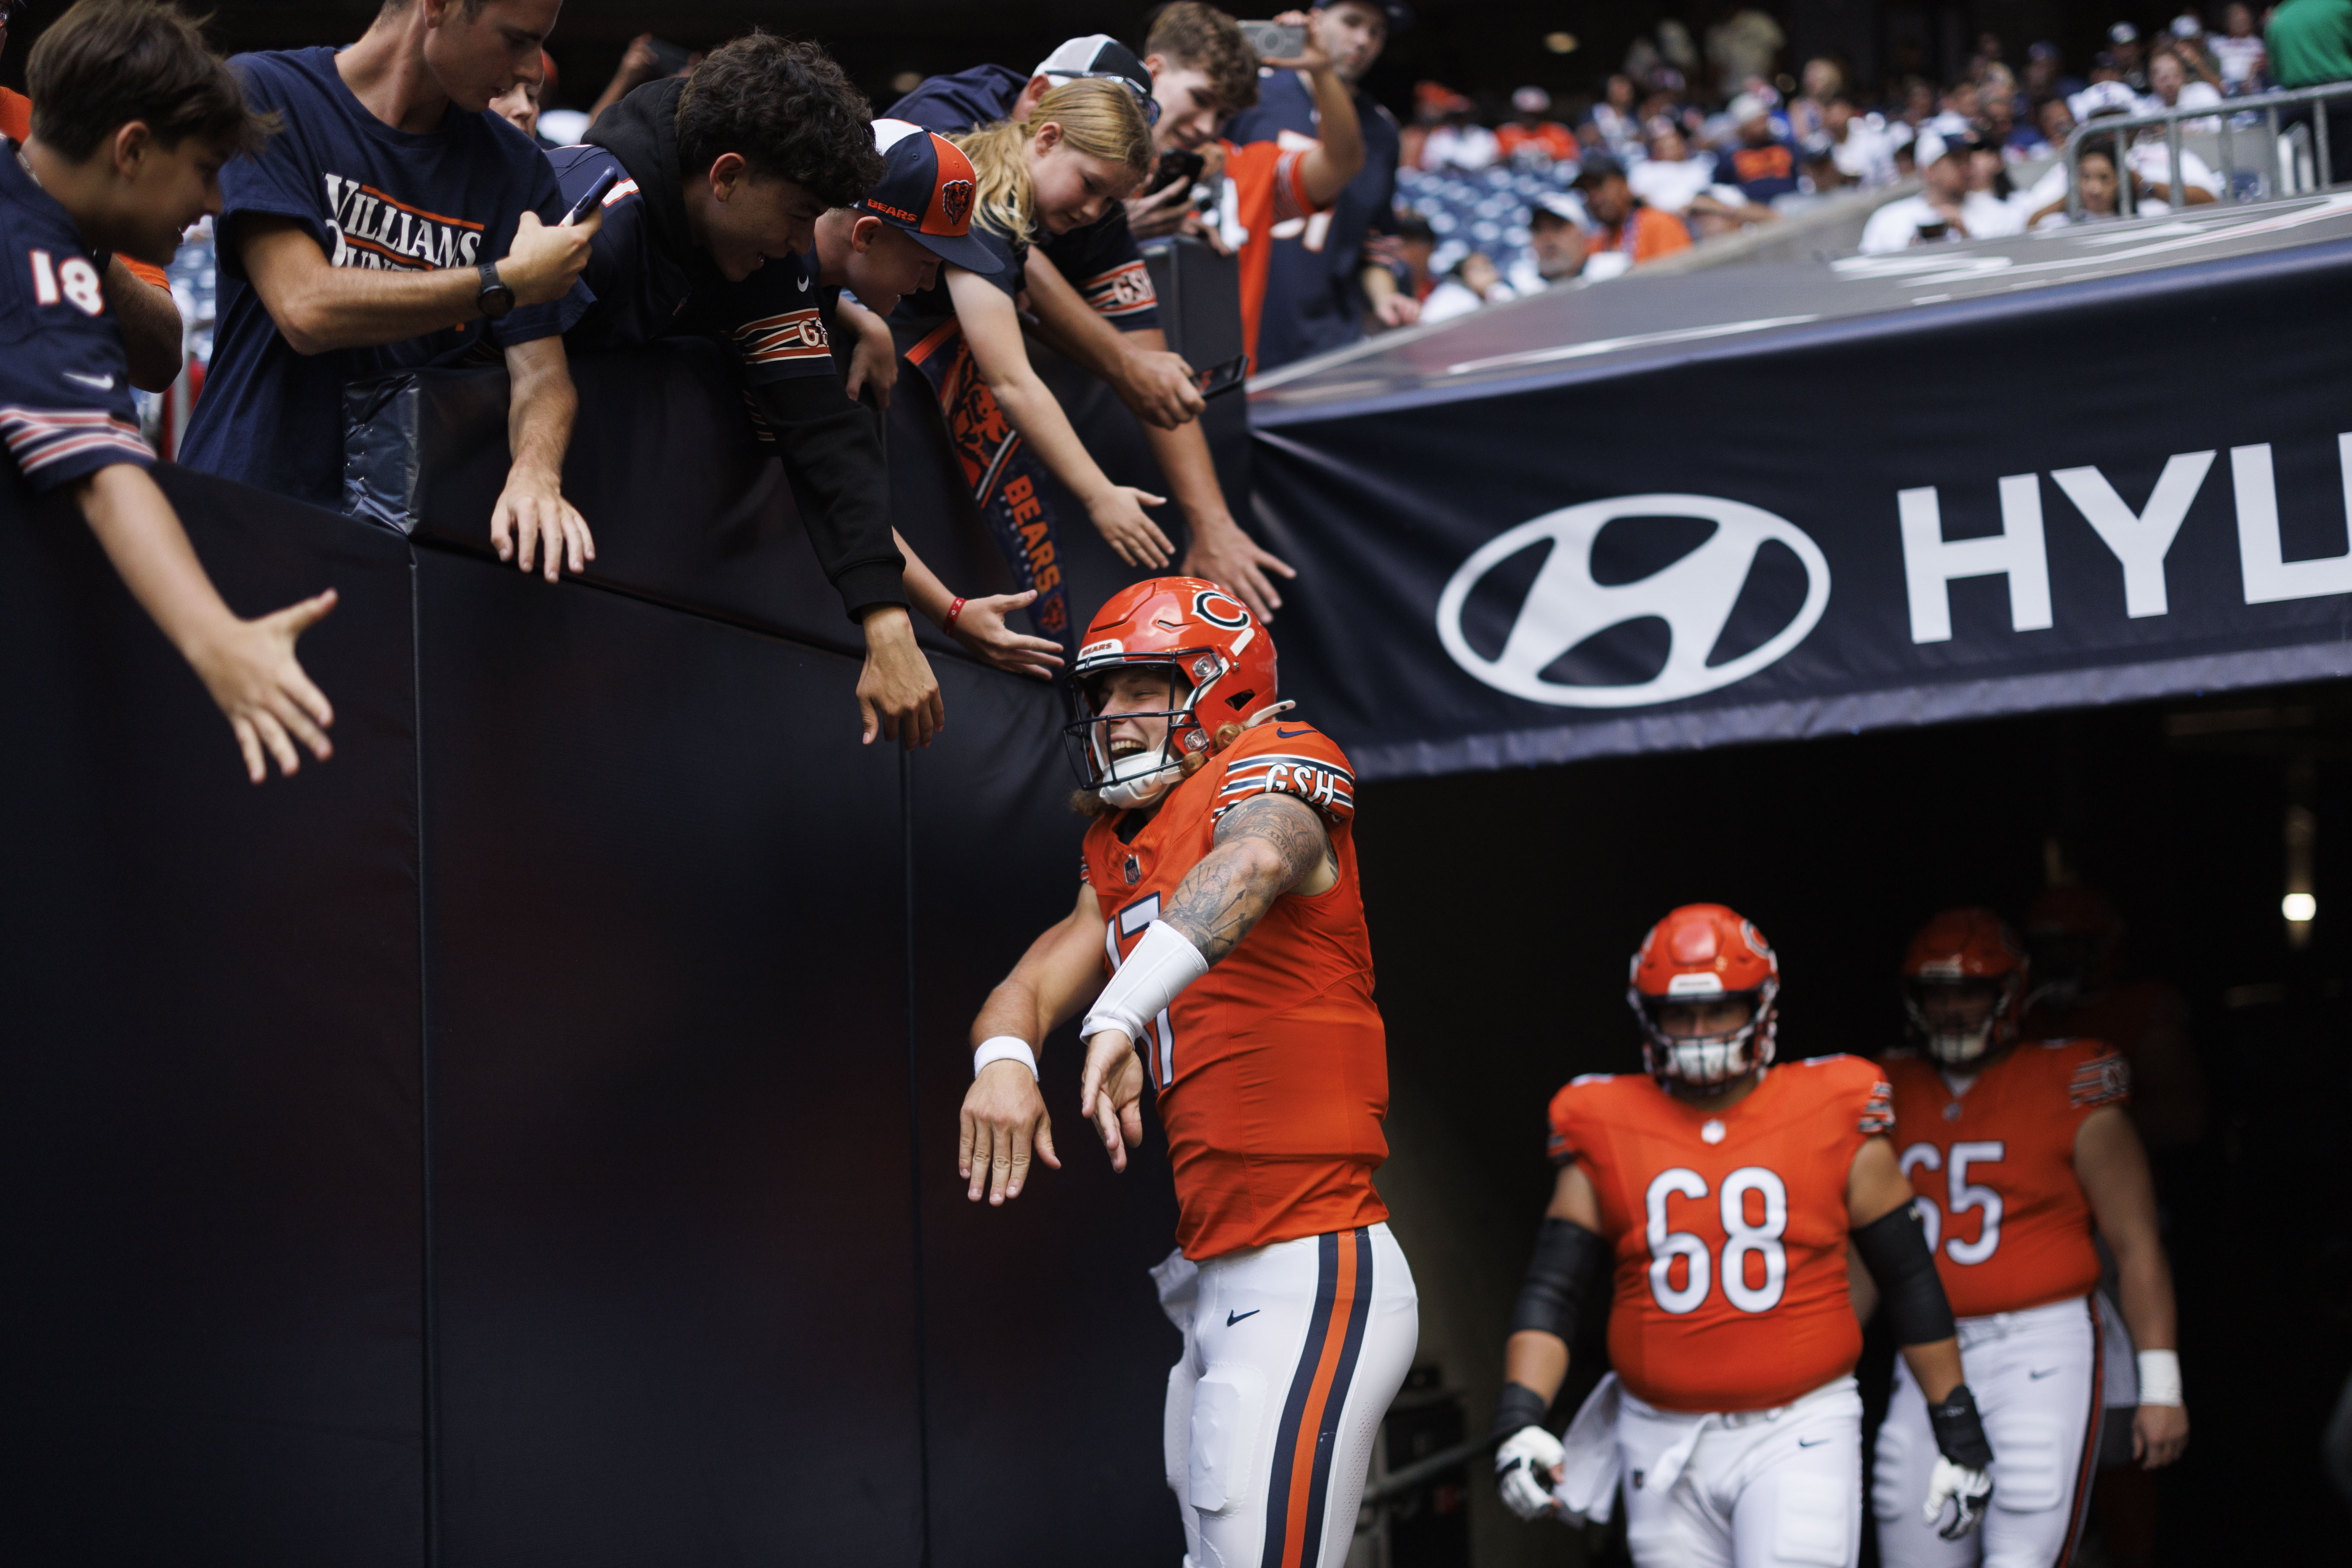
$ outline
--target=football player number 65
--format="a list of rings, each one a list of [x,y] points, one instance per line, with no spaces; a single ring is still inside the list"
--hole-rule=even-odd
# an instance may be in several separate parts
[[[1781,1239],[1788,1223],[1787,1194],[1783,1180],[1768,1168],[1750,1166],[1733,1171],[1724,1181],[1719,1200],[1725,1239],[1720,1271],[1725,1297],[1737,1310],[1760,1313],[1779,1304],[1785,1288],[1787,1259]],[[1676,1167],[1658,1173],[1645,1193],[1646,1238],[1653,1260],[1648,1272],[1654,1297],[1663,1310],[1678,1315],[1695,1311],[1707,1297],[1715,1272],[1706,1243],[1696,1234],[1668,1230],[1665,1208],[1669,1194],[1695,1200],[1708,1196],[1707,1184],[1696,1172]],[[1761,1198],[1761,1223],[1750,1224],[1748,1214],[1751,1194]],[[1749,1254],[1761,1258],[1761,1282],[1750,1284]],[[1670,1279],[1677,1259],[1687,1266],[1684,1284],[1675,1288]]]
[[[1968,1181],[1970,1165],[1999,1163],[2006,1156],[2003,1141],[1958,1142],[1951,1148],[1947,1176],[1948,1213],[1955,1218],[1979,1207],[1984,1211],[1979,1236],[1971,1242],[1954,1237],[1942,1242],[1944,1252],[1956,1263],[1968,1267],[1986,1262],[1997,1250],[2005,1205],[2000,1194],[1992,1188]],[[1898,1160],[1906,1179],[1916,1166],[1934,1171],[1945,1167],[1943,1154],[1932,1143],[1921,1142],[1904,1150]],[[1932,1254],[1938,1247],[1945,1214],[1934,1202],[1923,1197],[1914,1201],[1923,1224],[1927,1246]]]

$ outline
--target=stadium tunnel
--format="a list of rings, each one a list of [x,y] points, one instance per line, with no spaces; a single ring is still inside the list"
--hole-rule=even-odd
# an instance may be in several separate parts
[[[1160,1476],[1159,1398],[1176,1344],[1144,1276],[1173,1229],[1158,1133],[1124,1179],[1083,1145],[1004,1212],[967,1206],[948,1160],[971,1007],[1069,892],[1057,702],[929,638],[951,714],[940,745],[908,763],[849,740],[851,649],[718,357],[689,344],[584,364],[568,490],[598,498],[599,562],[553,590],[493,563],[483,528],[498,476],[499,374],[425,378],[362,399],[394,531],[165,469],[165,482],[232,603],[250,609],[335,582],[345,600],[303,647],[341,714],[336,762],[257,793],[236,779],[216,718],[68,512],[0,488],[0,628],[14,668],[0,921],[9,1321],[7,1457],[21,1539],[37,1560],[143,1562],[205,1540],[257,1563],[1049,1563],[1174,1560],[1181,1544]],[[2012,658],[2014,597],[1996,576],[1949,580],[1948,645],[1868,640],[1906,614],[1895,490],[1945,485],[1957,528],[1989,538],[1995,476],[2098,462],[2137,507],[2172,452],[2273,442],[2290,566],[2347,550],[2327,515],[2338,345],[2286,329],[2341,283],[2347,243],[2318,219],[2278,247],[2187,252],[2195,279],[2055,273],[2039,308],[1884,299],[1834,333],[1785,321],[1713,347],[1645,345],[1529,362],[1464,395],[1427,366],[1635,338],[1717,286],[1699,278],[1572,293],[1410,339],[1255,395],[1253,450],[1216,435],[1230,483],[1248,463],[1269,541],[1306,572],[1278,624],[1286,689],[1362,763],[1360,839],[1391,1042],[1392,1159],[1380,1178],[1423,1294],[1422,1370],[1391,1426],[1391,1467],[1487,1418],[1505,1321],[1545,1188],[1541,1106],[1570,1074],[1635,1065],[1622,968],[1643,925],[1676,901],[1720,898],[1754,917],[1783,955],[1789,1053],[1879,1049],[1899,1033],[1894,962],[1918,920],[1955,900],[2019,910],[2056,869],[2109,890],[2129,921],[2132,965],[2188,993],[2210,1100],[2207,1135],[2163,1165],[2197,1443],[2163,1490],[2165,1561],[2341,1539],[2315,1441],[2346,1369],[2341,949],[2330,921],[2346,795],[2343,597],[2216,609],[2199,584],[2237,583],[2228,485],[2218,471],[2180,525],[2174,621],[2071,640],[2095,560],[2047,501],[2056,638]],[[1440,645],[1438,603],[1461,561],[1545,509],[1655,491],[1612,582],[1635,582],[1706,547],[1664,494],[1735,497],[1818,533],[1839,584],[1794,653],[1654,720],[1512,698]],[[1768,400],[1953,346],[1965,326],[1984,353],[2111,352],[2118,370],[2095,407],[1987,402],[1981,381],[1889,401],[1883,439],[1835,475]],[[1611,1542],[1517,1526],[1474,1471],[1412,1493],[1383,1525],[1388,1565],[1606,1562]],[[931,405],[900,396],[889,426],[900,527],[950,581],[1008,587]],[[2179,335],[2279,344],[2281,391],[2194,413],[2115,348],[2116,320],[2195,294]],[[1622,410],[1693,406],[1690,376],[1761,416],[1719,451],[1641,445]],[[1492,669],[1541,570],[1502,560],[1457,640]],[[1176,341],[1213,363],[1231,278],[1194,257]],[[1081,616],[1127,576],[1082,529],[1059,536]],[[2289,821],[2319,825],[2303,937],[2282,921]],[[1635,645],[1537,679],[1640,685],[1665,656]],[[1048,1103],[1076,1127],[1072,1042],[1049,1047]],[[1801,615],[1801,589],[1725,615]]]

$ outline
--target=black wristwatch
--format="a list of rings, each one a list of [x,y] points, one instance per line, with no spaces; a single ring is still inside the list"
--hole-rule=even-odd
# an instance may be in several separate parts
[[[515,306],[516,296],[512,288],[500,279],[496,262],[486,262],[479,265],[478,269],[481,284],[476,300],[484,317],[493,321],[502,318]]]

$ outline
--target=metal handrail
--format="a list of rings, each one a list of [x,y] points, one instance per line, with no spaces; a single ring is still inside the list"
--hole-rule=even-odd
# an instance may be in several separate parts
[[[2082,218],[2079,169],[2082,144],[2090,138],[2115,138],[2117,165],[2119,209],[2127,216],[2137,208],[2128,171],[2124,165],[2133,131],[2163,124],[2171,175],[2172,205],[2176,209],[2187,205],[2183,195],[2181,125],[2185,121],[2220,121],[2223,164],[2234,174],[2233,120],[2241,114],[2261,112],[2268,126],[2264,145],[2270,191],[2278,195],[2284,183],[2278,161],[2280,109],[2337,99],[2352,100],[2352,81],[2225,99],[2222,103],[2175,108],[2148,113],[2103,116],[2085,121],[2071,133],[2062,152],[2067,173],[2067,213],[2072,221]],[[2326,113],[2313,115],[2315,183],[2322,190],[2333,184]],[[2226,199],[2237,201],[2231,179]]]

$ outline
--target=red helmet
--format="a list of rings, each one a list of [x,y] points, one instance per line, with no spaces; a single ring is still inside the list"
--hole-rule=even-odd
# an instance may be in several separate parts
[[[1776,953],[1753,924],[1722,904],[1693,904],[1675,910],[1650,930],[1632,963],[1628,997],[1643,1030],[1645,1066],[1662,1083],[1673,1079],[1701,1089],[1723,1085],[1770,1062],[1774,1053],[1779,973]],[[1751,1004],[1746,1020],[1729,1032],[1703,1036],[1668,1035],[1660,1023],[1660,1010],[1667,1005],[1744,998]]]
[[[2024,934],[2040,982],[2038,998],[2063,1007],[2101,988],[2112,975],[2124,931],[2123,921],[2112,903],[2097,890],[2079,884],[2063,884],[2047,889],[2028,909]]]
[[[1110,598],[1089,624],[1074,666],[1073,679],[1081,712],[1065,730],[1080,782],[1112,806],[1126,807],[1149,804],[1181,776],[1187,758],[1213,754],[1227,724],[1245,727],[1276,702],[1276,661],[1270,637],[1242,604],[1205,579],[1161,576],[1137,584]],[[1160,749],[1112,758],[1107,735],[1110,721],[1100,717],[1104,677],[1126,668],[1161,671],[1170,678],[1169,708],[1156,712],[1120,714],[1119,718],[1165,717],[1169,730]]]
[[[1903,963],[1906,1010],[1912,1027],[1934,1058],[1948,1065],[1963,1067],[2016,1041],[2024,1003],[2029,965],[2023,947],[1999,916],[1983,908],[1961,908],[1938,913],[1912,939]],[[1990,1005],[1981,1022],[1963,1025],[1931,1017],[1927,1004],[1938,992],[1948,996],[1960,988],[1978,993]]]

